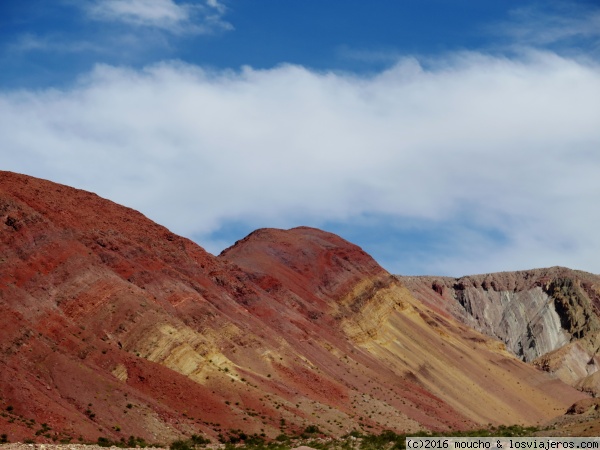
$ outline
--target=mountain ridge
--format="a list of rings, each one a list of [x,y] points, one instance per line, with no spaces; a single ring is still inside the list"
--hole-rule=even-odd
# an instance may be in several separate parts
[[[52,440],[141,437],[154,443],[196,434],[225,440],[234,429],[271,438],[280,433],[298,433],[312,423],[333,437],[355,429],[366,431],[390,429],[400,431],[467,429],[489,424],[541,423],[563,413],[571,404],[587,396],[509,355],[502,345],[416,298],[408,288],[358,247],[331,233],[304,226],[289,230],[266,229],[255,231],[216,257],[137,212],[87,192],[19,174],[0,171],[0,314],[9,319],[0,331],[0,429],[7,430],[10,439]],[[39,422],[52,428],[35,435]]]

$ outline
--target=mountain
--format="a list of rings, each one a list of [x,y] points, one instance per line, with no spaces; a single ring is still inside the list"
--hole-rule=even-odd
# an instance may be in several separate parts
[[[555,375],[564,382],[597,396],[600,392],[600,357],[597,353],[600,348],[600,276],[560,267],[463,277],[458,279],[435,277],[400,277],[401,282],[406,285],[414,296],[431,307],[448,314],[465,324],[505,343],[508,350],[519,358]]]
[[[297,433],[314,424],[324,433],[335,436],[357,429],[371,432],[467,429],[495,424],[539,424],[565,412],[570,405],[588,396],[514,356],[501,342],[467,325],[459,303],[450,295],[434,296],[407,289],[413,285],[387,272],[358,247],[330,233],[305,227],[288,230],[258,229],[217,257],[134,211],[84,191],[19,174],[0,172],[0,408],[0,430],[11,440],[95,440],[99,437],[115,440],[138,436],[150,442],[166,442],[193,434],[222,439],[241,432],[274,437],[281,433]]]

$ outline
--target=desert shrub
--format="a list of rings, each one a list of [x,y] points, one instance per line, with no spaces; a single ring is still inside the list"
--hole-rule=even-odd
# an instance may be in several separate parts
[[[112,441],[109,439],[105,437],[102,436],[97,439],[97,445],[101,446],[102,447],[109,447],[112,445]]]
[[[139,447],[144,448],[148,446],[148,445],[143,438],[133,436],[129,436],[127,443],[127,446],[131,448]]]
[[[279,434],[275,439],[276,441],[281,442],[288,442],[290,439],[290,437],[283,433],[281,434]]]
[[[320,433],[320,429],[315,425],[310,425],[305,428],[304,432],[308,434],[313,434]]]
[[[193,450],[197,447],[203,447],[211,442],[210,439],[205,438],[202,436],[196,435],[192,435],[190,439],[186,440],[178,440],[173,442],[170,446],[170,450]]]
[[[172,443],[171,442],[170,449],[173,450],[193,450],[194,446],[188,441],[181,440],[177,440]]]
[[[211,443],[210,439],[205,438],[202,436],[196,435],[192,435],[190,439],[191,442],[195,445],[204,445],[209,444]]]

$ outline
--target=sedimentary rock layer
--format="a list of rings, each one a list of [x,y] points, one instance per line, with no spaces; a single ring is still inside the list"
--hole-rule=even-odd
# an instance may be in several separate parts
[[[272,437],[282,433],[297,433],[315,423],[325,434],[340,435],[354,429],[376,432],[385,428],[409,433],[420,429],[445,430],[504,423],[535,423],[557,415],[584,395],[513,357],[495,340],[465,326],[445,310],[421,302],[360,248],[330,233],[304,227],[287,230],[258,230],[216,257],[189,240],[176,235],[137,212],[83,191],[17,174],[0,172],[0,380],[0,430],[12,439],[52,440],[143,437],[148,442],[166,442],[191,433],[224,439],[236,430]],[[573,332],[586,332],[574,316]]]
[[[508,350],[518,357],[556,375],[565,382],[595,393],[599,392],[596,373],[600,367],[600,359],[596,356],[600,343],[600,276],[559,267],[526,271],[470,276],[457,279],[436,277],[399,277],[412,293],[423,302],[490,336],[497,338],[505,344]]]

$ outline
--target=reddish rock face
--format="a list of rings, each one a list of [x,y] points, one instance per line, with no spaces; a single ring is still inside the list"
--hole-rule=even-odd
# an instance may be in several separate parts
[[[320,298],[325,300],[343,297],[358,283],[366,277],[380,276],[387,273],[372,258],[358,247],[337,236],[317,229],[306,227],[299,227],[292,230],[259,229],[221,253],[220,258],[232,261],[246,271],[258,276],[266,276],[286,281],[286,285],[303,296]]]
[[[115,440],[138,436],[150,442],[166,443],[184,435],[203,434],[214,440],[235,430],[271,436],[300,431],[313,424],[329,435],[341,435],[353,429],[375,432],[383,429],[410,432],[420,429],[448,430],[504,423],[534,423],[559,414],[583,395],[510,356],[498,343],[460,324],[452,315],[417,301],[405,287],[358,247],[334,235],[313,228],[256,231],[217,257],[130,209],[115,204],[90,193],[22,175],[0,171],[0,431],[13,440],[96,440],[100,435]]]

